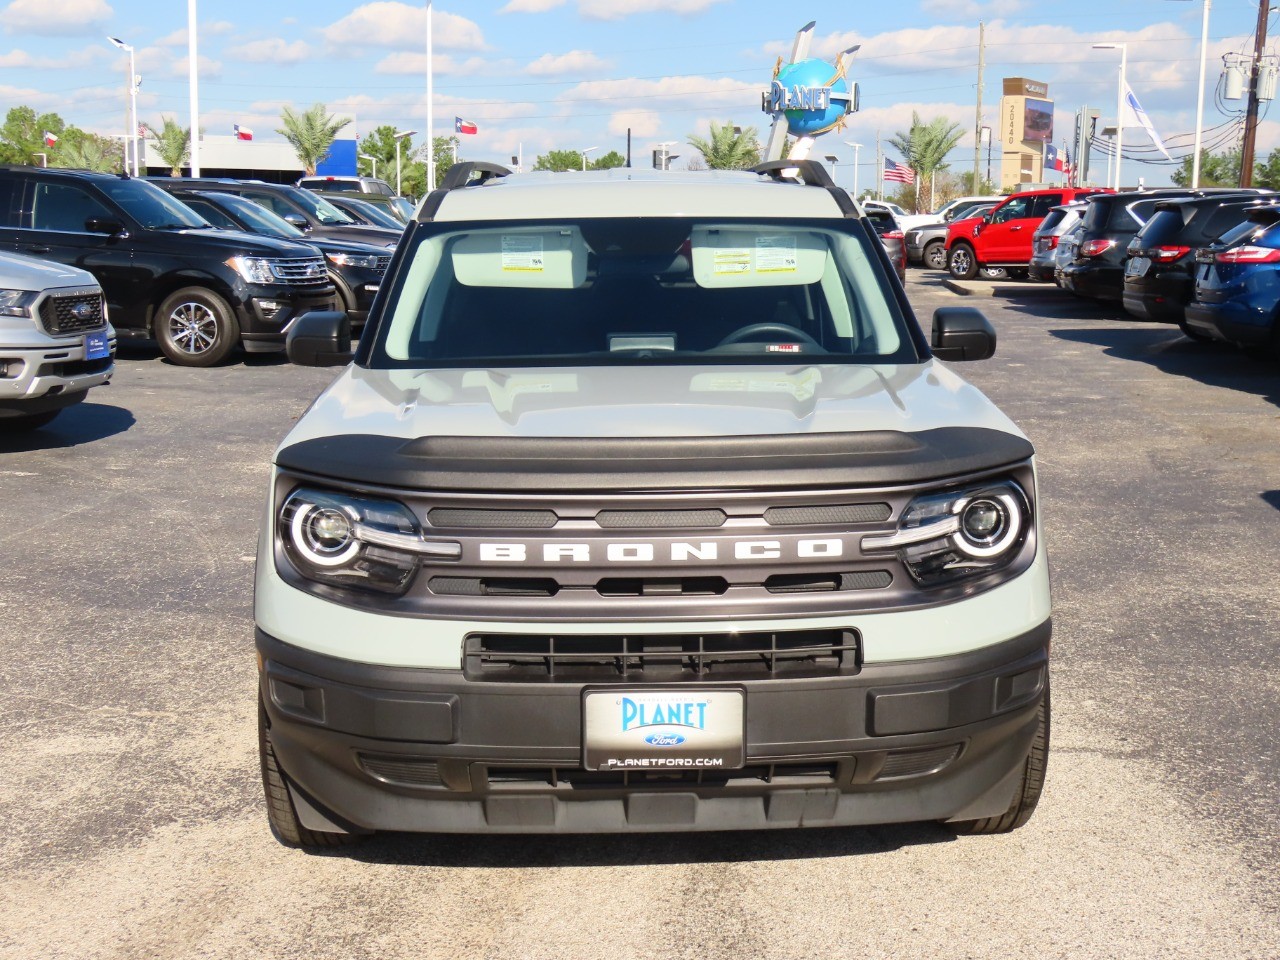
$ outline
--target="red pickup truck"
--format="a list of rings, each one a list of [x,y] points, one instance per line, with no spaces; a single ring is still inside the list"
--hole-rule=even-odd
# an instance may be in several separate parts
[[[982,216],[955,221],[949,226],[946,243],[948,270],[952,277],[959,279],[973,279],[983,267],[1026,268],[1033,256],[1032,237],[1039,224],[1053,207],[1094,194],[1111,191],[1100,189],[1057,188],[1015,193]]]

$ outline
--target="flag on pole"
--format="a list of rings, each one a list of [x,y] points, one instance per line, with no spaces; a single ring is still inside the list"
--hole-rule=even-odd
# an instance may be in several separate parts
[[[1126,126],[1130,125],[1130,119],[1135,124],[1143,127],[1159,151],[1163,154],[1166,159],[1172,160],[1171,156],[1156,131],[1148,115],[1139,102],[1131,87],[1126,82],[1124,103],[1126,116],[1125,121]]]
[[[253,130],[235,123],[233,126],[233,134],[238,140],[245,141],[253,141]]]
[[[137,135],[140,137],[145,138],[153,135],[152,132],[145,123],[140,121],[138,124],[138,128]]]
[[[46,130],[44,133],[44,141],[46,146],[52,148],[58,141],[60,138],[51,132]]]
[[[887,182],[896,182],[906,184],[914,184],[916,175],[915,171],[907,165],[896,163],[886,157],[884,171],[883,180]]]
[[[1074,172],[1069,152],[1064,146],[1063,153],[1062,169],[1065,180],[1069,186],[1074,186]]]
[[[1062,172],[1064,169],[1064,163],[1056,147],[1052,144],[1046,143],[1044,146],[1044,167],[1047,169]]]
[[[478,133],[478,128],[475,123],[465,120],[459,117],[455,117],[455,132],[459,134],[474,135]]]

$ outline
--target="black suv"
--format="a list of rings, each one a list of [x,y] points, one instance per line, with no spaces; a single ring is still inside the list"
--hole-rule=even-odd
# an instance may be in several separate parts
[[[400,231],[358,224],[353,219],[313,192],[292,186],[226,179],[153,178],[152,182],[166,190],[215,191],[243,196],[270,210],[310,236],[328,239],[368,243],[394,248],[401,235]]]
[[[328,278],[323,257],[307,244],[217,230],[188,208],[147,181],[122,175],[25,167],[0,167],[0,243],[9,249],[89,270],[102,286],[113,325],[122,336],[155,337],[164,353],[177,364],[208,367],[225,359],[240,344],[253,353],[282,350],[288,325],[304,311],[332,309],[336,293]]]
[[[247,198],[225,193],[173,190],[172,194],[206,220],[218,227],[282,239],[304,241],[319,249],[325,258],[330,278],[337,290],[347,314],[355,327],[363,324],[391,259],[391,254],[385,247],[309,236],[273,213]]]
[[[1138,319],[1184,325],[1185,307],[1195,298],[1196,250],[1208,246],[1245,221],[1250,210],[1271,203],[1273,199],[1250,194],[1219,194],[1195,199],[1162,201],[1156,204],[1155,212],[1129,244],[1123,291],[1123,306],[1127,312]]]

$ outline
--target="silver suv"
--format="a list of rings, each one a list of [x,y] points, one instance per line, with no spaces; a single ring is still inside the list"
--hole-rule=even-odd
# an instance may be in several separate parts
[[[112,375],[116,336],[108,322],[102,291],[94,277],[84,270],[16,254],[0,254],[0,431],[37,429],[53,420],[62,409],[82,401],[90,388],[107,383]]]
[[[491,164],[458,164],[408,227],[353,360],[343,314],[302,316],[288,337],[293,362],[346,367],[276,449],[258,555],[255,600],[261,763],[269,821],[285,843],[324,847],[380,830],[567,833],[754,829],[936,820],[968,834],[1012,830],[1030,817],[1042,789],[1048,748],[1050,597],[1031,443],[1006,416],[942,361],[985,360],[996,348],[992,326],[972,307],[940,307],[926,338],[867,218],[816,162],[784,160],[737,172],[618,171],[519,175]]]

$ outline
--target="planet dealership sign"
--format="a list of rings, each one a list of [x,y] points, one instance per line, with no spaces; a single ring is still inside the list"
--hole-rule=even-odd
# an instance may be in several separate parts
[[[779,58],[769,90],[762,94],[762,110],[776,118],[784,116],[789,134],[796,137],[812,137],[843,128],[846,116],[858,108],[858,85],[849,81],[846,74],[845,54],[841,53],[834,64],[818,59],[807,59],[786,64]]]

